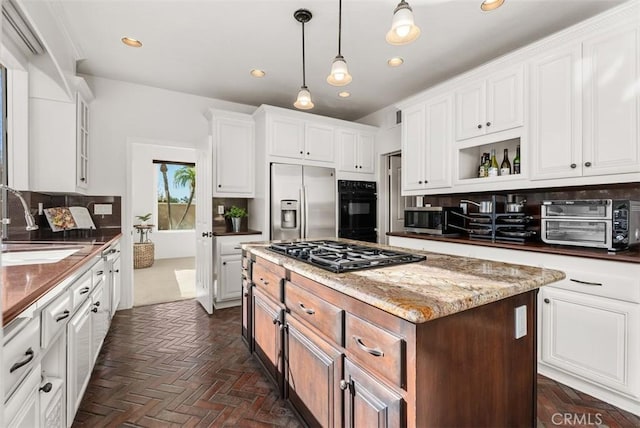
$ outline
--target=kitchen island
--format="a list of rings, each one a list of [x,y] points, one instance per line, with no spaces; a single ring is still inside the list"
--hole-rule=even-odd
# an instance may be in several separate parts
[[[561,271],[425,252],[415,252],[426,257],[425,261],[344,273],[333,273],[267,249],[268,243],[244,244],[243,337],[281,392],[309,425],[334,426],[406,426],[410,427],[449,426],[534,426],[536,417],[536,295],[539,287],[565,278]],[[371,244],[378,249],[407,250]]]

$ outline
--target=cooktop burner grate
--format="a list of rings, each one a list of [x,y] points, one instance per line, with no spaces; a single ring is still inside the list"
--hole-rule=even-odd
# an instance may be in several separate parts
[[[425,260],[427,257],[407,253],[348,243],[327,240],[325,241],[282,242],[271,244],[268,249],[325,269],[335,273],[339,273],[415,262]]]

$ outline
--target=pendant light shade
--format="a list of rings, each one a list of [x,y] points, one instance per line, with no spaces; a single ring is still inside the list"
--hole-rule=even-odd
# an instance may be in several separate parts
[[[304,110],[313,109],[314,105],[311,99],[311,95],[307,87],[303,85],[298,93],[297,98],[294,104],[296,108]]]
[[[404,0],[401,0],[394,11],[391,28],[386,36],[386,40],[389,44],[396,45],[402,45],[410,43],[418,38],[420,34],[420,29],[415,25],[412,10],[408,3]]]
[[[504,2],[504,0],[484,0],[481,5],[481,10],[486,11],[491,11],[496,9],[500,7]]]
[[[314,105],[311,99],[311,95],[306,85],[305,72],[305,49],[304,28],[304,24],[310,21],[312,17],[311,12],[305,9],[300,9],[294,12],[294,18],[302,24],[302,72],[303,80],[301,88],[294,103],[294,107],[304,110],[312,109]]]
[[[341,53],[341,22],[342,0],[339,0],[339,16],[338,39],[338,53],[334,59],[332,65],[330,74],[327,78],[328,83],[334,86],[343,86],[349,84],[352,80],[352,76],[349,74],[347,65],[345,60]]]

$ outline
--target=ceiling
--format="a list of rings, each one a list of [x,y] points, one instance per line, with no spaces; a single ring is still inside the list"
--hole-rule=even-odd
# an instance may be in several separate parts
[[[291,108],[302,82],[301,26],[292,16],[298,8],[308,8],[314,16],[305,26],[306,50],[306,80],[315,105],[313,113],[349,120],[355,120],[430,87],[478,65],[622,3],[622,0],[506,0],[502,7],[492,12],[481,12],[479,0],[410,0],[416,23],[423,31],[418,40],[407,46],[393,46],[386,43],[385,38],[397,0],[343,0],[342,33],[342,51],[353,77],[352,83],[342,88],[332,87],[325,81],[337,51],[338,0],[127,0],[47,0],[62,7],[53,8],[65,24],[82,58],[76,66],[79,73],[136,83],[256,106],[266,104]],[[119,42],[123,35],[138,39],[145,45],[141,48],[130,48]],[[400,55],[404,60],[402,67],[390,68],[386,59]],[[266,76],[261,79],[252,78],[249,73],[254,67],[266,70]],[[352,94],[350,98],[339,98],[337,93],[346,89]]]

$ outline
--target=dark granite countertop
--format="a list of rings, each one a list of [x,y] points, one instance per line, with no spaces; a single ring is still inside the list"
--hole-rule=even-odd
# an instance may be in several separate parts
[[[28,307],[66,278],[92,261],[108,246],[123,235],[119,232],[109,238],[103,234],[99,239],[95,237],[90,239],[78,238],[73,241],[69,240],[49,241],[25,241],[19,242],[11,241],[2,244],[2,250],[7,252],[18,251],[45,250],[79,248],[77,252],[55,263],[18,265],[14,266],[2,266],[0,270],[2,285],[2,309],[3,325],[7,324]]]
[[[615,253],[600,249],[582,247],[559,245],[551,245],[540,242],[510,243],[506,242],[495,242],[473,239],[463,236],[440,236],[424,234],[401,232],[390,232],[386,235],[392,236],[419,239],[435,241],[500,248],[544,253],[579,257],[633,263],[640,263],[640,246],[633,247],[628,250]]]
[[[230,231],[226,229],[218,229],[214,228],[213,233],[214,236],[225,236],[246,235],[252,235],[261,234],[262,232],[255,230],[249,229],[245,230],[241,230],[237,232]]]

